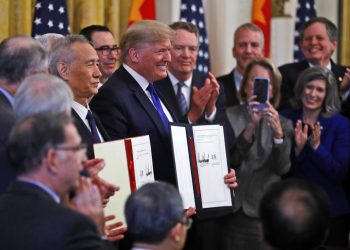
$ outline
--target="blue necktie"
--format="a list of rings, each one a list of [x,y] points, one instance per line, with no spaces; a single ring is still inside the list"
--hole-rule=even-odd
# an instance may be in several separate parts
[[[183,93],[182,92],[182,87],[186,86],[185,85],[184,82],[180,82],[176,85],[178,85],[177,93],[176,96],[180,112],[181,115],[184,116],[186,115],[187,111],[187,105],[185,97]]]
[[[149,84],[147,88],[151,96],[152,101],[162,120],[164,125],[167,130],[168,132],[169,130],[169,123],[168,118],[167,118],[161,105],[159,97],[153,85],[151,84]]]
[[[101,141],[101,140],[98,133],[97,128],[94,117],[93,116],[91,111],[89,110],[88,110],[86,118],[88,121],[94,140],[95,143],[100,143]]]

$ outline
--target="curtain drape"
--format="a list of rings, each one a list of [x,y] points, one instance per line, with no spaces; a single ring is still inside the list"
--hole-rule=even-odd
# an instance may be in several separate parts
[[[109,27],[114,34],[117,41],[119,41],[120,34],[124,31],[127,25],[131,2],[130,0],[66,0],[71,30],[72,35],[78,33],[80,29],[88,25],[95,24],[105,25]],[[10,36],[19,35],[31,35],[33,17],[36,0],[0,0],[0,41]]]

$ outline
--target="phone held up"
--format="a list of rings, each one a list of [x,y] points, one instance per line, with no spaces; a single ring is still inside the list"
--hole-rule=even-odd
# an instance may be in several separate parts
[[[253,80],[253,95],[255,95],[256,96],[255,101],[259,102],[259,104],[252,106],[255,108],[259,110],[262,110],[267,107],[266,103],[269,99],[269,90],[270,80],[269,78],[259,77],[255,77]]]

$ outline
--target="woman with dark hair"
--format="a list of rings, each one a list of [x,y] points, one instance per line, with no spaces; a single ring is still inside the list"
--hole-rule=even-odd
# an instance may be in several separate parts
[[[304,71],[299,77],[294,89],[295,95],[293,102],[293,109],[287,110],[282,114],[291,119],[294,125],[294,146],[292,152],[292,166],[288,176],[304,179],[318,185],[327,193],[331,208],[332,220],[328,239],[326,244],[332,246],[348,246],[348,233],[350,206],[344,190],[342,186],[342,182],[346,175],[349,164],[350,156],[350,123],[348,119],[339,114],[341,105],[339,97],[337,83],[331,71],[323,67],[315,66]]]
[[[280,116],[276,109],[279,103],[280,95],[281,76],[277,69],[266,59],[255,59],[247,65],[241,84],[240,95],[243,102],[241,105],[231,107],[227,109],[227,115],[232,128],[234,132],[234,138],[230,152],[231,165],[237,166],[236,174],[239,181],[239,185],[235,191],[235,196],[234,213],[226,219],[227,227],[225,231],[223,248],[228,250],[263,249],[262,245],[260,229],[260,221],[258,217],[258,206],[262,196],[265,191],[271,184],[280,180],[282,175],[286,174],[289,170],[290,166],[290,154],[292,143],[293,129],[290,121]],[[266,107],[261,110],[256,107],[261,104],[256,101],[256,97],[253,93],[255,78],[264,78],[270,81],[269,93],[270,99],[266,103]]]

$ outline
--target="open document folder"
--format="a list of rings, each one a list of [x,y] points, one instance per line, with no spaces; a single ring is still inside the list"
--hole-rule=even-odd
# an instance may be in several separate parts
[[[171,134],[175,165],[178,188],[183,199],[185,208],[194,207],[199,211],[203,209],[213,209],[232,208],[233,202],[233,192],[224,182],[224,177],[228,172],[228,164],[225,145],[223,126],[219,125],[194,125],[171,123]]]
[[[118,221],[123,221],[125,224],[124,211],[124,207],[126,200],[130,193],[140,187],[144,184],[150,182],[154,182],[154,176],[150,141],[148,135],[142,136],[107,142],[94,144],[94,152],[96,158],[101,158],[105,160],[105,166],[99,174],[99,176],[107,181],[120,187],[120,190],[111,197],[104,211],[105,215],[109,215],[111,214],[116,215]]]

